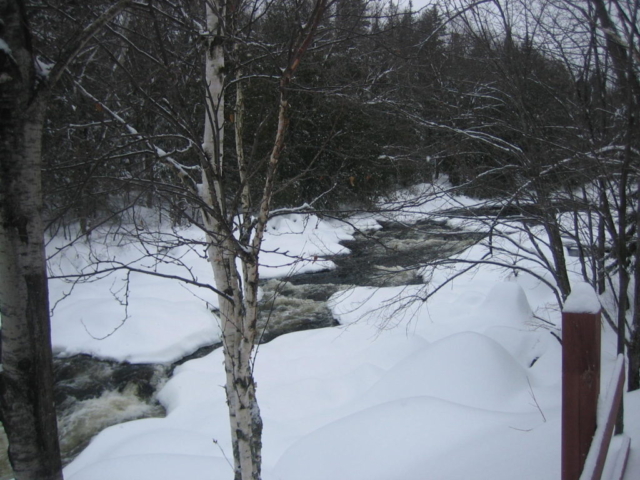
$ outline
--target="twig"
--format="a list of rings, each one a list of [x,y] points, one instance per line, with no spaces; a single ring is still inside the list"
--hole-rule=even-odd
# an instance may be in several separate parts
[[[233,464],[231,463],[224,450],[216,439],[212,439],[212,442],[218,447],[227,463],[228,463],[232,470],[233,471],[235,470]]]
[[[546,423],[546,417],[543,412],[538,402],[534,392],[528,376],[527,377],[527,382],[529,386],[530,394],[534,402],[536,407],[540,413],[542,417],[544,422]]]

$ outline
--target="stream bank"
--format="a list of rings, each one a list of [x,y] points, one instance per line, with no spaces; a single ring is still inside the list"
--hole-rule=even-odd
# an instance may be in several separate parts
[[[478,241],[478,235],[450,228],[443,223],[428,220],[409,225],[392,222],[382,222],[379,230],[355,233],[353,239],[341,243],[351,250],[349,254],[324,257],[336,263],[335,269],[297,275],[285,278],[261,281],[262,295],[259,317],[260,342],[264,343],[286,333],[338,325],[326,302],[334,293],[356,286],[387,287],[422,283],[418,265],[450,256]],[[87,445],[93,436],[108,426],[140,418],[165,416],[164,408],[156,401],[156,394],[170,377],[175,367],[188,360],[206,355],[222,344],[218,343],[202,348],[172,365],[132,364],[101,360],[85,355],[54,359],[55,388],[63,462],[68,463]]]

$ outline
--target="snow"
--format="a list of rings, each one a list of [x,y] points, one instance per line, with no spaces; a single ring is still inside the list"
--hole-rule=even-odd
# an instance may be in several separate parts
[[[517,426],[531,427],[537,420],[534,415],[520,414],[507,414],[475,409],[427,396],[417,396],[400,399],[362,410],[331,423],[306,436],[288,449],[275,467],[275,478],[290,480],[304,478],[308,480],[374,480],[399,479],[416,480],[425,478],[425,474],[431,478],[478,478],[467,476],[456,477],[442,476],[449,466],[440,464],[439,458],[456,455],[471,437],[490,438],[507,434],[508,441],[524,435],[508,428]],[[508,455],[514,450],[508,448],[500,454]],[[473,465],[467,465],[464,471],[468,474]],[[466,459],[463,454],[457,461],[464,463]]]
[[[58,276],[74,274],[80,269],[88,273],[95,267],[88,266],[99,261],[102,268],[124,265],[144,270],[150,274],[134,272],[127,275],[125,271],[80,280],[75,283],[55,278],[50,281],[51,304],[54,308],[52,338],[54,352],[61,357],[86,353],[100,358],[135,363],[171,363],[205,346],[220,341],[220,327],[217,317],[212,313],[218,306],[217,296],[213,291],[170,279],[151,275],[155,273],[178,276],[203,283],[212,283],[212,270],[205,258],[204,237],[199,230],[192,228],[175,232],[165,229],[152,238],[159,246],[146,252],[134,240],[104,232],[94,232],[90,242],[77,242],[69,247],[66,239],[56,237],[48,244],[50,274]],[[339,242],[353,237],[354,227],[308,215],[278,216],[267,224],[260,270],[261,278],[268,278],[333,268],[334,263],[317,258],[327,253],[349,253]],[[178,235],[204,243],[199,247],[179,246],[169,249],[165,246]],[[172,263],[157,264],[144,256],[150,253]],[[149,225],[154,221],[146,211],[136,222]],[[357,221],[358,228],[372,226],[372,220],[362,219]],[[120,243],[114,246],[113,238],[120,238]]]
[[[559,332],[561,310],[541,268],[524,260],[531,273],[485,264],[464,271],[460,265],[443,265],[424,272],[425,285],[383,288],[355,287],[332,296],[330,306],[342,326],[283,335],[259,347],[256,356],[257,393],[264,422],[263,480],[408,480],[430,478],[441,480],[535,480],[560,478],[561,345],[548,331]],[[157,396],[167,410],[167,417],[130,421],[103,430],[64,471],[66,480],[232,479],[230,433],[223,385],[225,381],[222,352],[218,349],[205,357],[181,364]],[[211,309],[216,306],[215,294],[143,274],[132,276],[127,320],[122,324],[122,276],[116,281],[111,277],[76,285],[72,295],[57,306],[53,320],[54,349],[60,354],[86,353],[119,360],[168,362],[220,337]],[[299,213],[275,218],[267,230],[260,274],[268,278],[333,266],[316,257],[326,253],[348,253],[338,242],[353,235],[353,227]],[[640,393],[626,394],[627,434],[633,439],[629,470],[640,471]],[[205,281],[210,270],[201,252],[182,247],[170,253],[190,267],[192,277]],[[603,333],[603,371],[611,372],[616,360],[614,335],[607,329]],[[88,255],[81,244],[57,262],[59,272],[81,264]],[[495,239],[493,246],[528,245],[516,229]],[[131,244],[100,252],[106,260],[116,254],[134,260],[139,254]],[[459,259],[482,259],[490,246],[481,243],[458,255]],[[572,280],[577,303],[585,301],[590,312],[594,304],[574,274]],[[52,302],[70,290],[69,284],[52,280]],[[450,273],[458,273],[456,279],[437,291],[433,288]],[[373,226],[374,217],[354,219],[357,227]],[[176,264],[165,271],[180,272]],[[104,341],[95,338],[112,333]]]
[[[447,337],[412,355],[394,366],[366,394],[366,401],[378,403],[409,397],[429,396],[481,409],[505,411],[520,410],[520,401],[526,406],[528,400],[527,395],[519,395],[527,390],[527,374],[523,367],[499,344],[486,336],[469,332],[462,332]],[[492,389],[487,389],[485,385],[491,385]]]
[[[425,214],[439,216],[447,211],[474,206],[478,204],[478,200],[462,195],[450,195],[453,187],[446,175],[442,175],[432,184],[419,184],[397,192],[391,198],[384,201],[379,205],[381,212],[390,212],[386,214],[382,213],[382,218],[387,217],[397,221],[411,223],[425,218]]]
[[[601,306],[597,296],[592,286],[584,282],[575,282],[572,286],[571,292],[564,304],[563,311],[567,313],[592,313],[594,314],[600,312]]]
[[[48,77],[51,71],[55,65],[54,63],[50,63],[42,57],[38,56],[35,59],[34,64],[38,75],[44,78]]]
[[[609,450],[611,453],[611,460],[608,460],[607,465],[602,478],[615,480],[623,478],[622,476],[626,469],[630,447],[631,440],[627,435],[623,434],[612,440]]]
[[[11,56],[12,56],[12,52],[10,47],[9,46],[6,42],[6,41],[0,38],[0,51],[4,52],[6,55]]]

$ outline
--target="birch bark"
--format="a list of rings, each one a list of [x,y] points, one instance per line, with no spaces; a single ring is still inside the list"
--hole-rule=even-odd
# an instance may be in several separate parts
[[[204,143],[206,162],[203,166],[203,184],[201,195],[207,208],[202,211],[209,242],[208,254],[217,289],[225,293],[226,297],[219,296],[220,313],[226,376],[226,393],[229,412],[234,461],[234,479],[239,480],[260,479],[262,422],[256,397],[251,361],[256,332],[257,311],[248,315],[246,305],[257,304],[257,254],[242,250],[234,234],[235,215],[227,211],[225,197],[223,143],[224,139],[224,75],[225,57],[224,4],[206,1],[206,9],[208,41],[205,66],[207,89]],[[236,261],[242,255],[244,282],[238,270]]]
[[[37,60],[31,46],[31,39],[24,2],[20,0],[6,0],[0,3],[0,312],[2,319],[2,370],[0,374],[0,411],[9,442],[9,458],[17,480],[62,480],[62,475],[53,392],[53,377],[47,278],[42,209],[41,172],[41,142],[48,91],[93,35],[132,1],[121,0],[108,9],[71,41],[48,78],[37,70]]]
[[[0,16],[4,22],[3,41],[6,46],[0,53],[0,164],[0,313],[2,317],[2,371],[0,379],[0,406],[3,424],[9,440],[9,457],[17,480],[57,480],[62,478],[53,395],[48,293],[41,213],[41,141],[44,105],[36,89],[36,74],[22,2],[4,2]]]
[[[227,192],[224,181],[225,170],[223,148],[224,128],[225,51],[232,52],[235,46],[231,44],[234,32],[227,31],[233,22],[225,23],[225,4],[220,1],[206,0],[207,32],[208,43],[206,57],[206,111],[203,148],[204,156],[201,197],[205,206],[201,211],[209,242],[208,253],[217,289],[225,293],[219,299],[226,377],[226,394],[229,412],[234,461],[234,480],[259,480],[261,473],[262,421],[256,395],[252,356],[257,335],[259,263],[259,254],[270,211],[278,164],[285,142],[285,136],[288,124],[288,86],[314,36],[316,29],[329,2],[325,0],[317,0],[309,22],[302,28],[293,44],[287,68],[283,72],[280,83],[280,104],[277,130],[264,181],[258,210],[253,218],[247,166],[244,158],[242,137],[244,106],[244,96],[239,69],[236,76],[236,114],[235,118],[236,148],[240,185],[241,215],[227,208],[226,195],[236,197],[235,192]],[[234,12],[239,6],[233,5]]]

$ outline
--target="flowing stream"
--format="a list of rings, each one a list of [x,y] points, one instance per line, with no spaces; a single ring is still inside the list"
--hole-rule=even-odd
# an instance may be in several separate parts
[[[260,282],[263,292],[259,322],[262,344],[280,335],[296,331],[333,326],[338,324],[327,305],[329,297],[339,291],[355,286],[370,286],[383,287],[422,283],[418,265],[451,256],[479,240],[478,234],[456,230],[434,221],[424,221],[409,225],[381,221],[381,230],[355,233],[353,240],[342,242],[352,253],[327,257],[337,265],[335,269]],[[217,344],[202,348],[172,365],[133,364],[99,360],[86,355],[54,359],[55,388],[63,463],[68,463],[89,443],[92,437],[108,426],[140,418],[165,416],[165,411],[155,398],[156,393],[170,377],[176,366],[190,359],[206,355],[222,344]],[[0,480],[12,477],[6,456],[0,464]],[[0,438],[0,443],[6,442],[6,438]]]

